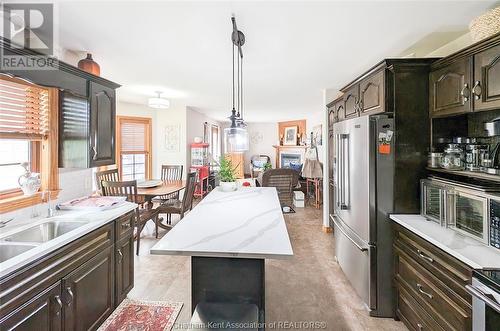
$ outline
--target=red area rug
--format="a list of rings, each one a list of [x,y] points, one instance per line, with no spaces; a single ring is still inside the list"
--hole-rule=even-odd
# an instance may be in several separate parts
[[[174,323],[179,314],[183,304],[159,301],[146,301],[125,299],[100,327],[97,331],[167,331],[171,330]]]

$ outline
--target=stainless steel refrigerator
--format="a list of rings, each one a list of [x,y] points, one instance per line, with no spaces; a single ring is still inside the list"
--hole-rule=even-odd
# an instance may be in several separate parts
[[[402,154],[405,150],[405,146],[398,146],[398,137],[402,134],[395,129],[393,115],[380,115],[359,117],[337,123],[333,126],[334,142],[334,180],[335,192],[333,217],[335,242],[335,255],[340,266],[353,287],[365,303],[372,316],[388,317],[393,316],[393,300],[392,281],[393,277],[392,236],[391,222],[388,217],[391,212],[415,212],[415,207],[418,203],[418,193],[410,190],[418,191],[418,185],[400,190],[402,196],[395,198],[395,187],[411,180],[419,174],[411,173],[412,167],[421,167],[421,155],[417,156],[416,163]],[[415,203],[406,204],[403,199],[416,199]],[[404,172],[405,162],[408,162],[408,172]],[[396,152],[401,154],[395,159]]]

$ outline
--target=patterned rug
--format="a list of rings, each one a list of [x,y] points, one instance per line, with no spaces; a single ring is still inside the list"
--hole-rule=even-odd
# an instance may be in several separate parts
[[[125,299],[100,327],[97,331],[167,331],[171,330],[173,325],[181,310],[183,303],[156,301],[148,301]]]

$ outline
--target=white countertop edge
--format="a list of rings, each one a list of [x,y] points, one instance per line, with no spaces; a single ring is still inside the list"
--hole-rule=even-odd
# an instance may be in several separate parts
[[[421,216],[424,220],[424,217],[420,215],[410,214],[391,214],[389,219],[391,219],[408,230],[412,232],[421,237],[442,250],[456,258],[462,262],[474,269],[497,269],[500,267],[497,265],[488,265],[480,264],[470,259],[444,244],[438,241],[427,234],[415,228],[410,224],[406,221],[400,218],[411,216],[409,217]],[[495,250],[495,248],[483,245],[485,250]],[[456,233],[461,236],[466,240],[475,240],[469,237]],[[453,231],[449,229],[444,228],[442,230]],[[432,222],[431,220],[426,222]],[[435,225],[437,223],[431,223]]]
[[[173,255],[182,256],[203,257],[230,258],[253,259],[279,259],[284,260],[293,258],[293,252],[290,254],[266,254],[264,253],[260,254],[256,253],[248,254],[243,253],[217,252],[211,252],[189,251],[180,251],[160,249],[151,249],[149,254],[158,255]]]
[[[14,271],[18,270],[46,255],[68,244],[105,225],[119,217],[137,208],[137,204],[128,202],[125,203],[113,209],[105,210],[106,214],[110,214],[106,218],[100,219],[96,221],[92,221],[59,237],[41,244],[27,251],[1,263],[0,264],[0,279]],[[11,234],[42,223],[47,220],[43,218],[30,223],[14,228],[2,233],[2,237],[6,237]],[[50,219],[66,219],[73,214],[80,215],[85,215],[85,212],[79,211],[66,211]],[[97,212],[93,211],[89,214]]]

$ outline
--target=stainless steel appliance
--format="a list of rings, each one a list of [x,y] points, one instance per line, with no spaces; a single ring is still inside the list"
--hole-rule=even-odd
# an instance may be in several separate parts
[[[466,285],[466,289],[472,296],[472,331],[479,331],[500,330],[500,270],[478,270],[473,272],[472,285]]]
[[[410,127],[403,129],[407,123],[401,123],[399,131],[395,126],[395,120],[389,115],[375,115],[355,118],[334,124],[333,129],[335,145],[334,150],[334,161],[335,212],[332,218],[335,230],[335,253],[337,261],[353,287],[365,303],[372,316],[388,317],[393,316],[394,309],[392,281],[392,233],[391,222],[388,217],[390,213],[414,213],[419,211],[419,192],[415,177],[422,175],[427,162],[425,140],[420,146]]]

